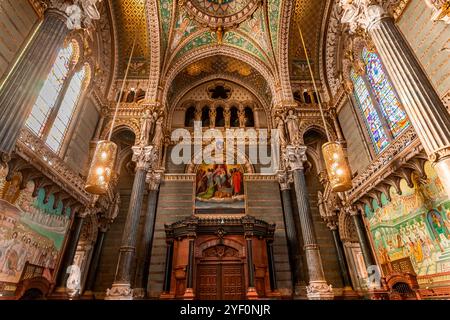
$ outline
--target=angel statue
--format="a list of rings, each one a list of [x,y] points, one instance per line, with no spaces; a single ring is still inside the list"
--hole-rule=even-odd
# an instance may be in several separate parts
[[[92,24],[92,20],[96,20],[100,19],[100,14],[95,4],[100,0],[74,0],[72,5],[67,6],[65,11],[68,17],[67,22],[67,26],[69,30],[78,29],[82,29],[82,22],[85,26],[89,26]]]
[[[83,9],[86,16],[93,20],[97,20],[100,19],[100,14],[96,6],[96,3],[100,0],[81,0]]]
[[[81,29],[82,14],[82,10],[78,4],[78,0],[75,0],[73,4],[68,6],[67,7],[65,11],[68,17],[66,23],[68,29],[70,30],[77,29]]]

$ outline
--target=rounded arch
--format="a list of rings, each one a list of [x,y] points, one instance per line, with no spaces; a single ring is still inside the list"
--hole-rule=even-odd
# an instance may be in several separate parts
[[[347,242],[351,242],[358,243],[358,238],[356,232],[356,228],[353,221],[352,217],[343,210],[341,210],[338,219],[339,234],[341,239],[344,243]]]
[[[200,257],[204,251],[210,248],[220,245],[224,245],[232,248],[238,251],[240,256],[241,257],[245,257],[245,248],[243,244],[236,240],[232,239],[223,239],[221,240],[216,237],[218,236],[214,236],[214,237],[209,238],[202,242],[197,245],[195,251],[195,255],[196,257]]]
[[[129,130],[134,133],[135,137],[136,137],[135,144],[139,142],[137,140],[139,136],[140,138],[140,124],[138,120],[137,119],[131,120],[133,119],[122,119],[118,118],[115,123],[115,125],[113,129],[113,135],[117,133],[122,130]],[[111,129],[112,120],[109,120],[104,127],[99,139],[103,140],[107,139],[110,131]]]
[[[303,121],[300,123],[299,132],[301,143],[304,143],[304,138],[307,133],[313,130],[317,131],[319,133],[324,136],[327,140],[326,131],[323,125],[323,124],[317,122],[322,120],[313,120]],[[327,128],[332,140],[337,140],[337,138],[333,128],[327,121]]]
[[[168,65],[172,65],[172,67],[166,72],[165,77],[166,80],[164,84],[163,82],[162,99],[163,106],[167,104],[167,95],[172,82],[181,71],[191,64],[211,56],[221,55],[233,58],[247,63],[262,75],[266,80],[271,91],[273,98],[277,96],[277,90],[274,83],[279,83],[278,76],[272,73],[269,67],[248,53],[236,48],[227,46],[207,46],[194,50],[193,50],[175,61],[170,61]]]

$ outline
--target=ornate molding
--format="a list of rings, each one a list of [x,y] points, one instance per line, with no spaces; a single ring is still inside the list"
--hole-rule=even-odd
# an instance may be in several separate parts
[[[291,145],[287,146],[286,151],[287,160],[289,164],[291,170],[303,170],[304,168],[304,164],[307,160],[306,152],[307,148],[306,146],[294,146]]]
[[[132,161],[136,163],[136,170],[143,170],[148,171],[155,162],[155,161],[157,157],[157,153],[154,146],[148,146],[144,147],[140,146],[133,146],[132,149],[133,152]]]
[[[84,191],[85,181],[82,177],[67,165],[63,160],[47,147],[43,141],[35,136],[28,129],[23,129],[20,135],[16,145],[15,153],[34,166],[38,170],[73,197],[86,206],[93,201],[93,196]]]

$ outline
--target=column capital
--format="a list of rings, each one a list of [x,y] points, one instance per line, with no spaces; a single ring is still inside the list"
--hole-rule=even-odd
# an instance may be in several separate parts
[[[292,171],[293,170],[300,170],[304,169],[304,164],[307,160],[306,152],[307,148],[306,146],[297,146],[289,145],[286,149],[286,155],[288,163]]]
[[[293,183],[293,178],[291,173],[287,171],[279,171],[277,174],[279,185],[280,183],[280,188],[282,191],[291,189],[290,185]]]
[[[361,28],[368,31],[376,26],[379,21],[390,16],[388,9],[396,0],[339,0],[339,4],[343,11],[341,22],[344,24],[348,24],[350,28],[350,33],[355,33],[358,28]]]
[[[138,170],[142,169],[146,171],[148,171],[156,159],[156,152],[154,152],[154,146],[148,146],[144,147],[140,146],[133,146],[132,149],[133,152],[132,161],[136,162],[136,170]]]
[[[96,3],[100,0],[36,0],[43,7],[45,11],[52,9],[59,11],[65,15],[67,19],[66,24],[69,30],[78,29],[88,28],[93,25],[92,20],[100,20],[100,14],[97,8],[97,4]]]
[[[159,171],[149,171],[147,174],[146,179],[146,183],[148,183],[149,189],[150,191],[154,191],[158,190],[159,186],[161,182],[163,172]]]

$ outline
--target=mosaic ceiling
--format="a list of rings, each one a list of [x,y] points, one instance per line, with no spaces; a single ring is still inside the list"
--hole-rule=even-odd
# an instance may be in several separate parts
[[[161,31],[161,51],[163,76],[171,66],[188,53],[199,48],[220,45],[234,47],[256,58],[270,69],[275,71],[278,61],[280,30],[280,24],[282,12],[282,0],[158,0]],[[144,3],[148,0],[112,0],[119,45],[119,59],[120,63],[118,76],[123,75],[136,31],[139,30],[137,37],[137,47],[132,62],[130,73],[130,78],[149,78],[149,69],[150,53],[148,31],[143,13],[145,9]],[[310,77],[307,71],[305,56],[301,47],[296,21],[300,21],[315,70],[318,75],[321,26],[326,0],[295,0],[295,19],[291,19],[291,31],[289,51],[291,74],[292,79],[308,80]]]
[[[123,76],[135,38],[136,36],[136,45],[131,65],[130,66],[129,78],[144,78],[148,77],[149,70],[150,52],[148,42],[148,31],[146,26],[146,22],[144,14],[145,8],[145,0],[115,0],[110,2],[112,3],[112,8],[116,21],[117,33],[119,45],[118,54],[119,52],[119,77]]]
[[[314,72],[315,78],[319,79],[319,71],[320,47],[322,22],[327,0],[296,0],[294,12],[294,17],[291,21],[290,32],[289,55],[290,67],[290,75],[293,80],[311,80],[311,79],[303,47],[301,43],[299,25],[304,37],[305,43],[311,62]]]

